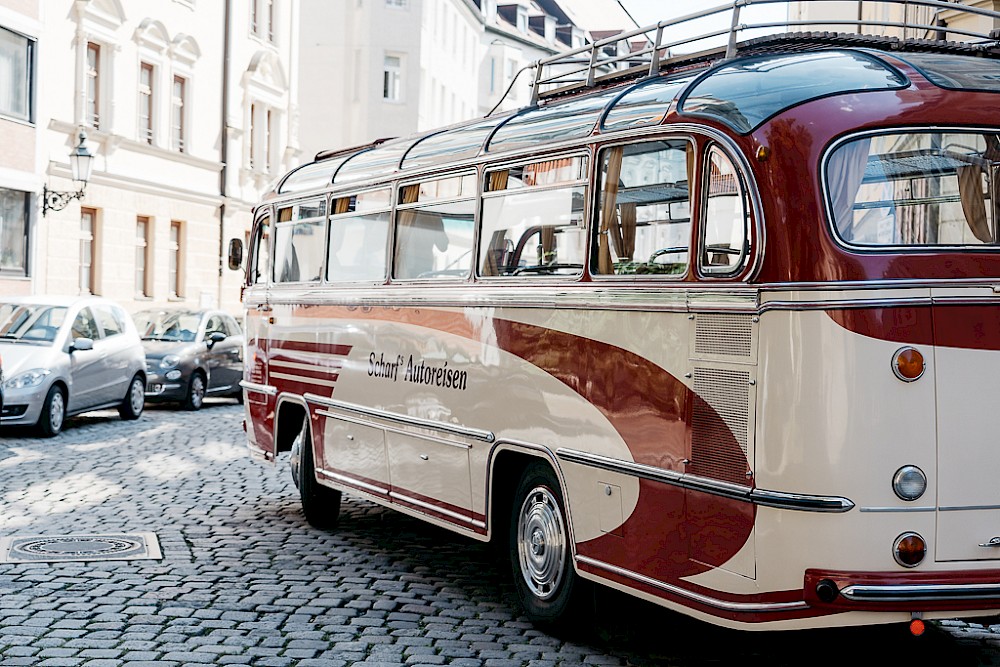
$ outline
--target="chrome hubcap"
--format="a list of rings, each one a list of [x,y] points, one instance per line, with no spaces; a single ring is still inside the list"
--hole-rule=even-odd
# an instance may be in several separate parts
[[[192,403],[196,406],[201,406],[205,392],[204,384],[199,375],[192,380],[193,384],[192,389]]]
[[[556,498],[547,487],[536,487],[527,495],[518,515],[517,537],[520,568],[524,580],[531,592],[539,599],[547,599],[555,594],[564,575],[567,549],[563,517]]]
[[[144,405],[144,384],[136,378],[131,385],[130,398],[131,408],[136,414],[140,413]]]
[[[57,392],[53,395],[50,407],[49,419],[51,427],[53,431],[60,431],[63,422],[65,410],[64,400],[61,392]]]

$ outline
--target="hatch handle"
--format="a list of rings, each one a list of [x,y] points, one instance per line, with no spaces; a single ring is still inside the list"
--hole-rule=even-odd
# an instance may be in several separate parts
[[[995,536],[990,539],[989,542],[979,544],[980,547],[991,548],[1000,548],[1000,536]]]

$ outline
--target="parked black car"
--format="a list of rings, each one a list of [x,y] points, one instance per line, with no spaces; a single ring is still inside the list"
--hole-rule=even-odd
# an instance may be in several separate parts
[[[147,384],[145,396],[148,402],[175,402],[190,410],[199,410],[206,396],[233,396],[242,402],[243,394],[239,383],[242,378],[244,339],[242,328],[232,316],[220,310],[178,308],[145,310],[132,315],[146,351]]]

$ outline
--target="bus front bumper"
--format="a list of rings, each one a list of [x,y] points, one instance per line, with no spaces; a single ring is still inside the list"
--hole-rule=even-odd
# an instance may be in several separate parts
[[[805,574],[804,596],[809,605],[840,611],[950,611],[995,609],[1000,610],[1000,569],[982,570],[886,573],[882,572],[852,572],[807,570]]]

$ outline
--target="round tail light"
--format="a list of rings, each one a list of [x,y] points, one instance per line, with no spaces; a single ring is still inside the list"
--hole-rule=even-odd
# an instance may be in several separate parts
[[[923,375],[926,365],[924,357],[917,349],[908,346],[899,349],[894,354],[892,361],[892,369],[897,378],[905,382],[912,382],[918,379]]]
[[[915,532],[908,532],[897,537],[893,547],[893,554],[896,562],[905,567],[910,568],[915,567],[921,563],[926,554],[926,544],[924,538]]]
[[[892,482],[892,486],[895,493],[899,498],[905,501],[912,501],[917,499],[922,496],[927,487],[927,477],[920,468],[912,465],[902,466],[894,475]]]

